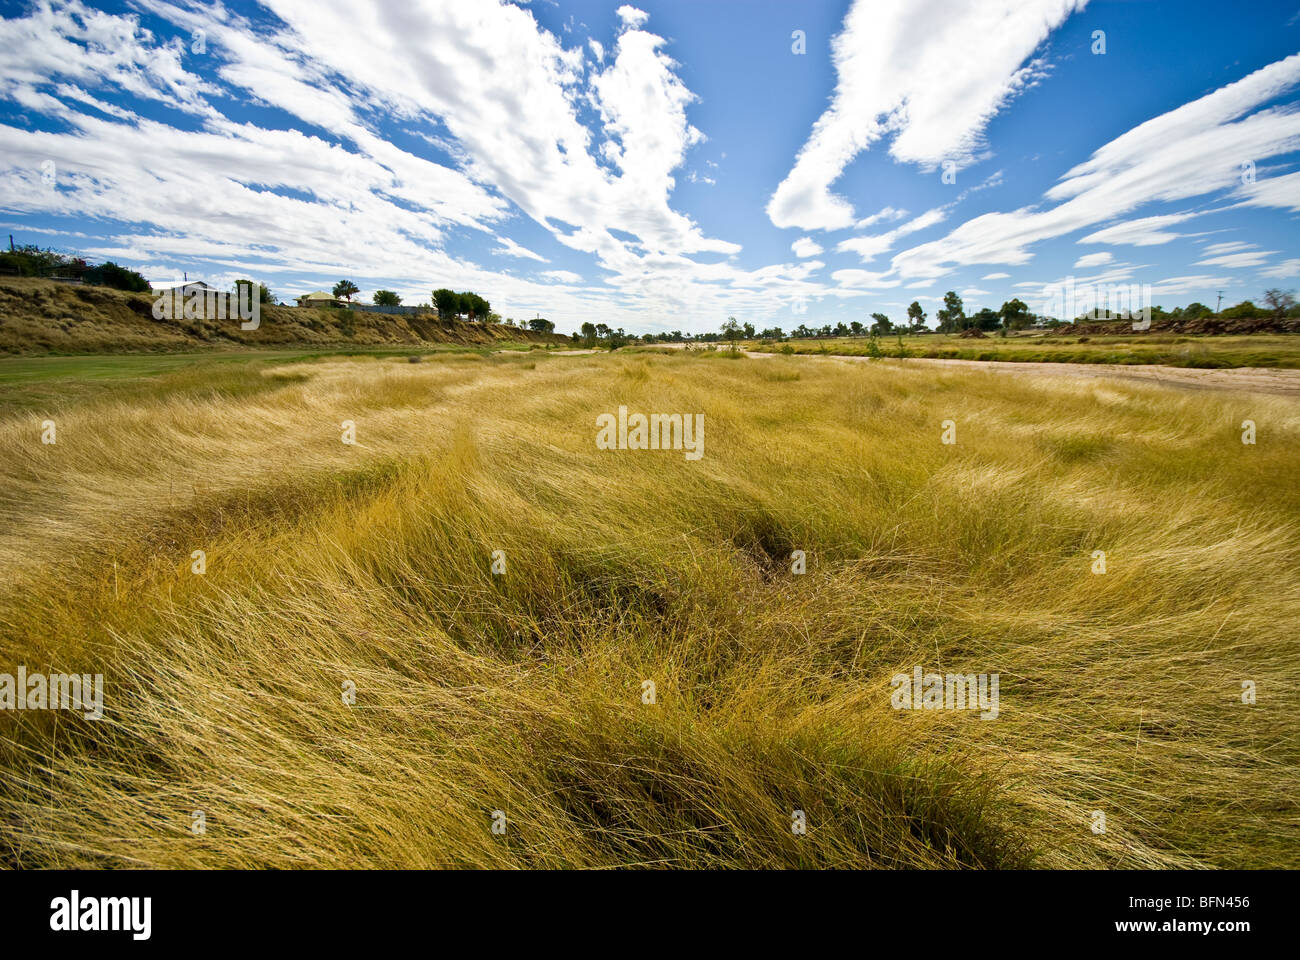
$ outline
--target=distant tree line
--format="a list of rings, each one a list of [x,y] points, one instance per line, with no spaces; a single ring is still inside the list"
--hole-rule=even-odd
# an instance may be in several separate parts
[[[869,324],[857,320],[812,326],[802,322],[788,333],[777,325],[757,331],[753,324],[729,317],[716,333],[689,334],[678,330],[630,336],[601,324],[583,323],[580,331],[572,334],[572,341],[590,346],[616,347],[632,341],[644,343],[713,342],[759,339],[773,340],[863,337],[931,333],[926,310],[915,299],[906,309],[906,320],[896,324],[884,313],[873,312]],[[1035,315],[1023,300],[1014,298],[1003,303],[1000,309],[983,308],[967,315],[963,299],[954,291],[948,291],[943,298],[943,306],[935,312],[936,332],[948,334],[959,333],[973,328],[983,332],[999,331],[1004,335],[1034,326],[1050,329],[1066,325],[1071,321]],[[1247,300],[1218,313],[1198,301],[1168,311],[1156,305],[1150,308],[1151,319],[1195,319],[1205,317],[1229,319],[1300,317],[1300,305],[1292,292],[1271,288],[1263,294],[1264,307]],[[1084,314],[1075,319],[1084,323],[1094,318]]]

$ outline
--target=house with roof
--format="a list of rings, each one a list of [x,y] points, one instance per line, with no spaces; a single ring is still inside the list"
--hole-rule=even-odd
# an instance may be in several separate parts
[[[148,281],[152,292],[159,293],[169,293],[183,297],[187,297],[196,292],[202,297],[211,288],[204,281],[171,280],[169,281]]]
[[[299,296],[296,299],[299,307],[334,307],[339,306],[339,300],[331,293],[324,291],[316,291]]]

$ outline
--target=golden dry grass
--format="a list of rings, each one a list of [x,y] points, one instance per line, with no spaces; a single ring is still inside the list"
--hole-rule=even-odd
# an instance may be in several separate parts
[[[421,364],[355,359],[286,365],[265,391],[213,389],[106,394],[0,420],[0,670],[104,672],[106,719],[51,712],[0,712],[0,849],[9,866],[945,867],[1300,866],[1296,807],[1300,592],[1299,404],[1286,398],[830,361],[702,355],[531,357],[448,355]],[[928,671],[1001,674],[1001,715],[890,709],[890,677],[920,664]],[[706,454],[597,450],[595,418],[623,404],[634,411],[704,413]],[[40,444],[40,420],[57,420],[58,444]],[[942,420],[957,421],[957,445],[940,444]],[[1244,418],[1258,423],[1256,446],[1238,440]],[[790,574],[793,549],[807,551],[808,573]],[[357,445],[340,443],[341,421],[356,421]],[[507,574],[491,575],[491,551],[505,550]],[[194,549],[207,551],[206,575],[189,572]],[[791,833],[792,810],[806,811],[808,834]],[[1258,703],[1241,703],[1242,680],[1258,684]],[[1090,573],[1095,549],[1107,551],[1107,574]],[[494,809],[509,817],[505,836],[490,831]],[[1091,832],[1091,811],[1106,811],[1106,834]],[[194,810],[206,812],[207,834],[190,833]],[[656,682],[656,704],[642,703],[643,680]]]

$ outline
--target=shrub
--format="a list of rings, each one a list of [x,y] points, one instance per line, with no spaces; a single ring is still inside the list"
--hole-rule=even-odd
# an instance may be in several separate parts
[[[107,261],[102,265],[88,269],[84,275],[85,282],[131,292],[149,292],[151,287],[141,274],[118,265],[112,261]]]

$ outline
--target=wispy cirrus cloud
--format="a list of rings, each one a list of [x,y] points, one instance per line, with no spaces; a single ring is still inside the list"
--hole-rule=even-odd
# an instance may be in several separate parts
[[[1101,243],[1140,246],[1150,246],[1164,244],[1180,238],[1183,235],[1167,228],[1188,221],[1197,215],[1193,213],[1183,213],[1148,217],[1120,222],[1089,234],[1079,239],[1078,243],[1091,244]]]
[[[949,159],[958,168],[968,165],[982,147],[983,128],[1013,96],[1032,83],[1044,67],[1029,58],[1049,34],[1088,0],[998,0],[975,4],[954,4],[948,0],[855,0],[831,46],[838,80],[830,106],[816,122],[792,169],[771,197],[766,212],[777,227],[832,230],[854,225],[854,204],[830,189],[856,155],[891,135],[890,154],[895,160],[931,168]],[[969,55],[972,37],[980,37],[978,57]]]
[[[1126,215],[1146,205],[1209,195],[1242,196],[1250,203],[1300,209],[1300,179],[1279,176],[1272,186],[1242,183],[1242,157],[1269,158],[1300,150],[1300,109],[1296,105],[1264,106],[1300,85],[1299,53],[1262,68],[1237,81],[1143,123],[1099,148],[1089,159],[1073,167],[1044,196],[1055,206],[986,214],[966,221],[945,237],[903,252],[894,258],[893,267],[907,276],[942,276],[958,265],[984,264],[1023,265],[1032,258],[1031,245]],[[1087,242],[1161,243],[1174,238],[1161,228],[1190,217],[1191,213],[1149,218],[1100,230],[1083,239]]]

